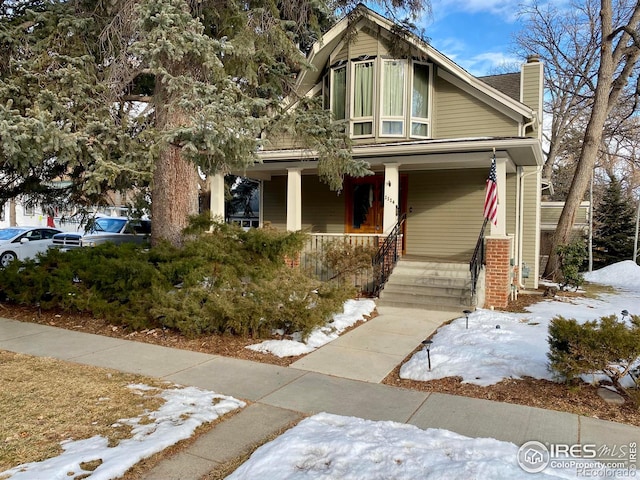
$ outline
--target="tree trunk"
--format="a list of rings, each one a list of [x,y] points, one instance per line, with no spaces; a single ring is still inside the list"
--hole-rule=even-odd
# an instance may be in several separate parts
[[[158,160],[154,170],[151,203],[152,223],[151,244],[156,245],[162,240],[166,240],[179,247],[182,243],[182,231],[188,224],[189,216],[198,214],[198,176],[197,168],[193,163],[183,158],[180,148],[173,145],[165,144],[160,150]],[[175,106],[169,113],[166,108],[169,103],[162,86],[157,86],[154,98],[156,105],[156,124],[159,129],[167,131],[184,125],[188,122],[187,116]],[[156,84],[161,85],[162,81],[158,80]]]
[[[182,231],[188,224],[188,217],[198,213],[197,169],[193,163],[183,158],[178,148],[170,146],[160,153],[160,157],[156,165],[153,178],[152,199],[151,209],[152,213],[152,233],[151,237],[152,245],[157,245],[159,241],[166,240],[177,247],[182,244]]]
[[[593,108],[585,133],[584,139],[573,180],[555,232],[551,240],[551,253],[544,273],[544,277],[557,279],[559,263],[555,251],[558,246],[569,243],[571,239],[573,227],[578,209],[583,199],[593,171],[598,153],[604,125],[611,109],[619,97],[619,92],[612,90],[613,78],[616,66],[614,59],[612,31],[612,9],[610,0],[601,0],[600,20],[602,27],[602,40],[600,52],[600,62],[598,72],[598,81],[595,90]],[[627,61],[636,61],[627,56]]]

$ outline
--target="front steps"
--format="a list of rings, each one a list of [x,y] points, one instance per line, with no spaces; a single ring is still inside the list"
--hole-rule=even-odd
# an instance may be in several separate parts
[[[472,309],[471,288],[471,279],[468,263],[463,263],[428,261],[400,259],[384,288],[380,293],[377,305],[437,310],[458,310]]]

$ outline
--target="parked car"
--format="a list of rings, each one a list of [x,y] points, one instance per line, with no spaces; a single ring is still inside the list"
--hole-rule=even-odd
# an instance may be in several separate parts
[[[0,229],[0,267],[7,267],[11,262],[17,259],[22,260],[35,257],[37,253],[45,252],[52,243],[53,236],[62,230],[44,227],[19,227],[18,226]]]
[[[143,243],[149,240],[151,232],[151,224],[150,220],[130,219],[123,217],[98,217],[89,224],[89,229],[85,234],[73,233],[61,233],[54,235],[51,247],[66,250],[81,247],[91,247],[109,242],[116,244],[129,243]]]

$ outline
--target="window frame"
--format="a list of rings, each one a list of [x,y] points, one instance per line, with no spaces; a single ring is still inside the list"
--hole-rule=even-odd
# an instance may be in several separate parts
[[[339,63],[331,67],[330,96],[330,109],[333,115],[334,121],[339,122],[343,122],[348,120],[350,116],[347,99],[348,99],[349,81],[349,74],[347,66],[349,64],[345,63]],[[335,96],[338,91],[336,87],[336,72],[343,69],[345,70],[344,91],[344,117],[338,119],[335,115],[335,109],[336,101]]]
[[[406,138],[407,114],[407,106],[408,68],[409,63],[407,59],[383,58],[381,63],[380,72],[380,96],[379,134],[380,137]],[[402,111],[401,115],[385,115],[384,108],[384,104],[386,88],[385,81],[385,64],[395,62],[403,64],[402,99]],[[401,133],[384,133],[384,126],[385,122],[401,122],[402,126]]]
[[[410,83],[410,100],[409,123],[409,134],[410,138],[432,138],[431,119],[432,119],[433,77],[433,67],[431,63],[417,61],[413,61],[412,63]],[[413,107],[414,92],[415,72],[415,67],[418,65],[428,67],[427,112],[427,118],[414,116]],[[427,136],[419,135],[415,135],[413,132],[414,123],[427,126]]]
[[[376,106],[375,98],[378,73],[376,58],[367,58],[360,60],[352,60],[350,63],[351,72],[350,77],[349,91],[351,92],[350,107],[351,116],[349,116],[350,124],[350,134],[352,138],[365,138],[375,136],[375,128]],[[357,95],[356,92],[356,76],[357,66],[363,64],[371,64],[373,70],[371,92],[371,115],[356,117],[355,114],[356,110],[355,105]],[[360,134],[355,134],[355,126],[362,124],[370,124],[371,128],[370,133]]]

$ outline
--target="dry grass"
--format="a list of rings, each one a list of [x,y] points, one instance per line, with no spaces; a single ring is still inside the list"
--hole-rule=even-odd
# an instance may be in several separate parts
[[[116,445],[120,439],[130,437],[130,426],[112,427],[120,419],[139,416],[146,410],[155,410],[163,403],[162,399],[140,395],[127,386],[134,383],[144,383],[151,386],[160,387],[167,385],[152,379],[101,368],[83,366],[62,361],[0,351],[0,472],[27,462],[39,461],[59,455],[62,451],[60,442],[67,439],[83,439],[98,435],[108,438],[110,445]]]

